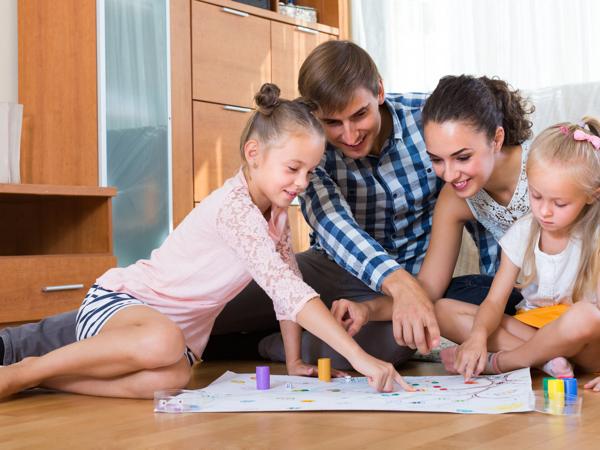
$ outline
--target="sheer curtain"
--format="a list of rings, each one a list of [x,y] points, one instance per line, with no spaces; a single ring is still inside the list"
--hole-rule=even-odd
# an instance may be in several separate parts
[[[168,48],[167,23],[168,0],[103,0],[104,25],[106,124],[106,184],[118,187],[118,194],[113,203],[113,226],[114,248],[120,266],[125,266],[141,258],[147,258],[152,250],[160,245],[169,233],[170,225],[170,185]]]
[[[379,68],[388,92],[431,91],[442,75],[467,73],[477,75],[499,76],[518,88],[528,90],[566,84],[600,81],[600,40],[598,32],[600,25],[600,2],[592,0],[352,0],[352,38],[372,55]]]

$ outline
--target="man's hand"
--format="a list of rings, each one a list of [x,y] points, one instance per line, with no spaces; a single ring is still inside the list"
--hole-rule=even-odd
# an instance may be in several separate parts
[[[340,299],[333,302],[331,311],[337,322],[341,324],[351,337],[352,336],[356,335],[360,330],[369,320],[369,307],[365,304],[352,301],[345,299]]]
[[[440,343],[440,332],[434,312],[433,304],[417,280],[401,268],[385,278],[382,287],[385,293],[393,298],[393,309],[392,316],[394,337],[399,346],[407,346],[413,349],[417,349],[423,354],[427,354]]]

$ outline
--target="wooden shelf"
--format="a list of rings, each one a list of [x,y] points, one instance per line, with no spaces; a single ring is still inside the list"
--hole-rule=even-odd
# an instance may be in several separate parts
[[[332,26],[328,24],[307,22],[288,17],[273,11],[249,5],[231,0],[202,0],[203,2],[236,10],[275,21],[301,26],[329,34],[340,35],[339,26]]]
[[[84,186],[37,184],[4,184],[0,183],[0,196],[4,198],[8,195],[23,196],[62,196],[85,197],[111,197],[116,196],[117,192],[116,188],[108,187]]]

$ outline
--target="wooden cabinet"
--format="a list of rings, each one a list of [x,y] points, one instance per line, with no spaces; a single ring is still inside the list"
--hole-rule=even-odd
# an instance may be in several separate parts
[[[89,287],[99,275],[117,263],[112,251],[111,199],[116,193],[116,189],[95,187],[23,184],[0,184],[0,244],[0,271],[3,275],[0,287],[0,323],[36,320],[54,314],[76,308],[80,305]]]
[[[254,95],[263,83],[270,81],[271,73],[270,22],[264,18],[251,15],[246,12],[196,1],[192,2],[192,70],[194,99],[233,105],[252,107]]]
[[[194,137],[194,198],[196,202],[200,201],[216,188],[221,186],[225,180],[234,175],[238,170],[242,162],[239,148],[240,136],[252,111],[250,108],[244,108],[227,105],[213,104],[194,100],[193,105]]]
[[[348,0],[312,0],[298,1],[297,5],[314,7],[317,11],[319,23],[307,23],[278,14],[276,1],[272,1],[273,11],[259,8],[230,0],[170,0],[171,28],[173,136],[173,205],[176,225],[192,208],[237,171],[240,165],[239,138],[253,106],[253,96],[264,82],[273,82],[280,86],[284,98],[297,98],[297,74],[303,61],[313,48],[328,39],[348,38]],[[297,206],[290,209],[295,249],[300,250],[308,248],[308,228]],[[193,174],[189,176],[189,160],[193,160]],[[193,136],[192,144],[187,136]]]
[[[117,263],[113,254],[111,200],[116,193],[115,189],[98,187],[98,167],[96,9],[96,0],[62,0],[58,2],[41,2],[34,0],[18,0],[19,100],[24,106],[21,152],[21,184],[0,184],[0,314],[0,324],[37,320],[49,315],[77,308],[81,303],[89,287],[99,275]]]
[[[272,70],[272,82],[278,85],[281,89],[281,93],[282,97],[291,99],[300,96],[297,88],[298,74],[299,70],[303,62],[311,51],[321,43],[331,39],[335,39],[336,36],[303,26],[286,24],[277,22],[272,22],[271,28]]]

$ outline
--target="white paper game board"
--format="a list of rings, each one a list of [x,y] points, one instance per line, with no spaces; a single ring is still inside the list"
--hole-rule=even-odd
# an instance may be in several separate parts
[[[503,374],[483,376],[465,384],[463,376],[437,376],[403,377],[418,390],[411,392],[378,393],[370,387],[364,377],[353,378],[349,381],[338,378],[326,383],[314,378],[277,375],[271,375],[271,389],[262,391],[256,390],[255,374],[238,374],[228,371],[204,389],[196,390],[161,391],[155,394],[155,411],[176,413],[187,412],[308,411],[343,410],[404,411],[495,414],[500,413],[532,411],[535,404],[529,369],[523,369]]]

